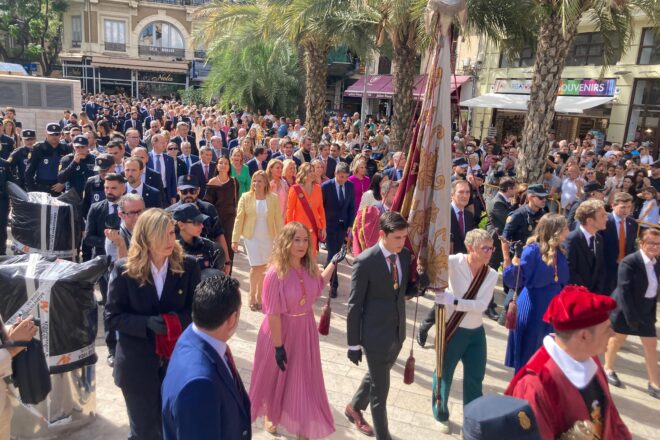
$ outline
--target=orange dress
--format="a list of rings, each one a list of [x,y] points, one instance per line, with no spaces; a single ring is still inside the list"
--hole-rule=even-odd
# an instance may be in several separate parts
[[[312,246],[315,253],[318,251],[318,238],[312,229],[312,225],[311,221],[308,217],[296,190],[294,186],[289,189],[285,220],[286,225],[294,220],[305,225],[310,229],[310,233],[312,240]],[[320,185],[314,183],[311,195],[306,193],[303,187],[303,192],[308,200],[311,210],[315,217],[317,228],[321,230],[326,228],[326,222]]]

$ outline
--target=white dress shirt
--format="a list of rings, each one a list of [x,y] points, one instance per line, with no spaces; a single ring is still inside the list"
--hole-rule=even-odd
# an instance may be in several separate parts
[[[167,188],[166,172],[166,168],[165,164],[164,153],[160,154],[158,154],[152,151],[153,155],[154,165],[154,170],[158,170],[155,164],[155,160],[160,162],[160,171],[161,177],[163,184],[163,188]]]
[[[138,195],[142,196],[144,185],[141,181],[140,184],[140,185],[136,187],[132,187],[129,183],[126,184],[127,186],[126,194],[131,194],[134,189]]]
[[[218,354],[231,376],[233,374],[227,362],[226,356],[227,344],[224,342],[209,335],[201,330],[192,322],[192,331],[211,346]]]
[[[384,246],[380,240],[378,243],[381,251],[386,259],[387,265],[390,270],[390,275],[392,271],[391,264],[389,257],[392,253],[393,252],[389,252]],[[396,258],[397,272],[399,284],[401,281],[402,274],[400,258],[399,257],[397,253]]]
[[[163,265],[159,270],[150,260],[150,264],[151,272],[152,276],[159,300],[160,300],[162,295],[165,282],[167,276],[168,268],[168,261],[166,258]]]
[[[588,247],[589,245],[590,239],[595,235],[590,233],[581,225],[579,227],[586,240],[587,244]],[[595,253],[596,241],[594,237],[594,248],[592,251]]]
[[[658,279],[654,267],[656,263],[656,260],[650,258],[645,254],[643,250],[640,250],[641,255],[645,266],[646,274],[648,282],[648,286],[645,293],[645,298],[655,298],[657,295],[658,283]]]

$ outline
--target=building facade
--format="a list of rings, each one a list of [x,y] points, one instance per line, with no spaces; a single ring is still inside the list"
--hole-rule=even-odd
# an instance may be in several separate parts
[[[656,36],[646,16],[639,14],[634,17],[634,36],[628,48],[606,69],[602,69],[603,38],[588,22],[582,22],[562,74],[562,83],[559,90],[554,123],[555,138],[572,140],[590,131],[600,139],[618,143],[633,140],[652,142],[656,149],[660,142],[660,36]],[[479,65],[476,85],[477,97],[460,103],[472,113],[471,134],[479,138],[493,134],[499,141],[509,135],[520,135],[523,126],[536,49],[532,47],[525,48],[517,59],[507,59],[493,42],[486,42],[478,56],[484,62]]]
[[[150,95],[155,96],[169,96],[188,86],[201,83],[207,71],[204,65],[204,51],[193,46],[192,36],[195,30],[193,16],[194,9],[209,0],[73,0],[64,16],[61,59],[63,78],[80,79],[84,91],[89,92],[125,93],[134,97]]]

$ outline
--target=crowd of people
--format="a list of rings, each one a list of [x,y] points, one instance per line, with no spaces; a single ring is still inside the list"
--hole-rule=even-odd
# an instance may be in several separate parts
[[[263,416],[266,431],[275,434],[280,426],[301,438],[324,438],[335,430],[325,389],[313,305],[328,285],[330,299],[342,293],[336,266],[350,251],[353,259],[351,286],[344,286],[348,305],[347,327],[348,359],[358,365],[365,356],[368,370],[344,414],[362,434],[389,440],[387,401],[390,373],[405,340],[405,301],[425,292],[412,275],[410,250],[406,248],[407,220],[391,209],[406,163],[406,153],[390,151],[388,125],[369,116],[363,127],[358,114],[329,117],[318,144],[308,136],[301,120],[183,104],[175,100],[99,95],[84,95],[82,108],[45,127],[46,140],[37,143],[37,129],[16,129],[16,111],[6,108],[0,155],[0,255],[5,254],[10,205],[5,182],[12,181],[27,191],[47,192],[54,197],[73,190],[80,196],[80,261],[107,254],[113,263],[100,282],[109,365],[125,399],[132,439],[251,438],[251,423]],[[507,393],[529,400],[544,440],[565,432],[576,419],[543,420],[546,402],[529,397],[532,387],[524,375],[530,365],[541,368],[554,361],[590,409],[575,411],[611,438],[630,438],[600,377],[614,386],[622,386],[615,369],[616,354],[629,334],[642,337],[650,396],[660,398],[655,326],[660,250],[658,199],[660,164],[652,144],[600,144],[589,134],[572,142],[552,138],[541,184],[516,181],[517,139],[508,136],[502,144],[489,137],[479,140],[458,132],[452,144],[449,287],[435,295],[435,303],[446,310],[445,363],[434,376],[432,412],[444,432],[450,432],[448,399],[457,362],[464,363],[463,404],[481,397],[487,356],[484,314],[510,329],[505,364],[518,374]],[[242,301],[237,280],[230,278],[236,252],[244,251],[250,267],[247,299],[250,311],[265,315],[258,336],[249,391],[244,388],[227,343],[237,328]],[[586,384],[572,380],[562,356],[568,356],[588,371]],[[423,347],[437,318],[433,309],[421,323],[415,339]],[[500,269],[507,299],[499,306],[493,296]],[[606,351],[603,375],[592,358]],[[328,253],[321,270],[316,262],[322,248]],[[370,406],[373,428],[361,414]],[[604,324],[611,311],[614,334]],[[13,333],[31,333],[22,325]],[[602,406],[591,412],[591,401]]]

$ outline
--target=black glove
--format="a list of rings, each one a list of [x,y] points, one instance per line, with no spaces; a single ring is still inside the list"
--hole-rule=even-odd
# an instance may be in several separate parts
[[[345,243],[340,249],[333,257],[330,262],[336,265],[338,265],[341,261],[345,259],[347,251],[347,247]]]
[[[362,359],[362,349],[354,350],[349,349],[347,354],[350,361],[354,363],[355,365],[359,365]]]
[[[524,244],[522,241],[518,241],[514,246],[514,255],[519,258],[521,257],[524,246]]]
[[[167,333],[167,328],[164,319],[160,316],[149,316],[146,325],[148,329],[152,330],[155,334],[159,335],[163,335]]]
[[[285,350],[283,346],[278,346],[280,347],[275,347],[275,356],[276,362],[280,370],[284,371],[286,370],[287,358]]]

